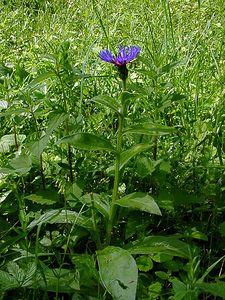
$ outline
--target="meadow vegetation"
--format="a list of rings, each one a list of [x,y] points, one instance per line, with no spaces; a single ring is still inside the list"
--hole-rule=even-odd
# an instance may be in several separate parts
[[[224,267],[225,229],[224,211],[225,207],[225,141],[224,137],[225,105],[225,50],[224,46],[225,24],[225,5],[223,0],[123,0],[9,0],[0,2],[0,238],[0,299],[32,300],[36,299],[107,300],[188,300],[225,299],[225,271]],[[129,71],[127,80],[121,80],[116,66],[105,62],[99,57],[100,50],[109,49],[116,55],[120,46],[139,46],[142,50],[135,60],[127,65]]]

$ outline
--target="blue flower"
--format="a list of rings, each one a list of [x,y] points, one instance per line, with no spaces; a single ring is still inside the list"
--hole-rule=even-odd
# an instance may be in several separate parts
[[[107,62],[111,63],[120,68],[120,67],[124,66],[128,63],[135,59],[140,52],[141,50],[141,48],[136,46],[133,46],[129,47],[120,47],[119,49],[119,53],[117,56],[113,56],[111,52],[108,50],[102,50],[99,55],[101,59]]]

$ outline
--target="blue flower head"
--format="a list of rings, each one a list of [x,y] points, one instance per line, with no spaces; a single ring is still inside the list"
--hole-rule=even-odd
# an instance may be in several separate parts
[[[113,56],[112,53],[108,50],[102,50],[99,55],[101,59],[105,61],[113,64],[118,67],[119,73],[122,80],[124,80],[126,79],[128,75],[128,71],[126,65],[128,63],[135,59],[140,52],[141,50],[141,48],[136,46],[132,46],[130,47],[121,47],[119,48],[119,52],[117,56]]]

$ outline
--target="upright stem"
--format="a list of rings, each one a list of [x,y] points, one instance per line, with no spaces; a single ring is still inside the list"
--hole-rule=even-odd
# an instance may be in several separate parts
[[[67,114],[69,114],[68,104],[67,101],[67,97],[65,91],[64,84],[60,74],[58,64],[56,67],[57,71],[56,73],[58,77],[62,88],[62,92],[64,104],[64,109]],[[72,145],[68,144],[68,148],[67,159],[69,167],[69,179],[72,184],[74,180],[73,173],[72,156],[72,151],[71,146]],[[69,133],[69,128],[68,119],[66,119],[65,123],[65,127],[66,135],[70,134]]]
[[[45,178],[44,174],[43,161],[42,154],[40,154],[40,171],[42,183],[43,190],[47,189],[46,188]]]
[[[17,133],[16,126],[14,123],[13,127],[13,131],[14,137],[15,145],[17,152],[19,150],[19,146],[17,138]]]
[[[121,155],[123,142],[122,133],[123,135],[124,118],[124,114],[123,99],[121,99],[121,107],[119,108],[118,121],[117,143],[116,148],[115,170],[114,181],[113,191],[112,195],[112,199],[110,209],[109,218],[106,235],[106,245],[109,245],[111,240],[111,236],[112,230],[114,224],[116,212],[116,202],[118,199],[118,191],[120,180],[120,165]],[[122,80],[123,86],[123,91],[125,91],[126,87],[126,80]]]

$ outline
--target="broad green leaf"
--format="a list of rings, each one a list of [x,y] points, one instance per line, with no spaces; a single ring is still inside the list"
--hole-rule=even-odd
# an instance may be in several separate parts
[[[28,108],[18,108],[12,105],[12,106],[0,113],[0,117],[17,116],[22,114],[25,115],[30,114],[30,109]]]
[[[20,286],[18,281],[12,276],[7,272],[0,270],[0,290],[1,292],[9,290],[12,290],[19,287]]]
[[[201,282],[203,283],[197,283],[197,287],[203,291],[205,293],[209,293],[214,296],[217,297],[222,297],[220,298],[225,299],[225,282],[219,281],[215,283],[207,283]]]
[[[76,134],[69,136],[63,138],[56,143],[59,144],[68,143],[79,149],[84,150],[105,150],[114,151],[114,149],[110,141],[103,137],[100,137],[96,135],[88,133],[76,133]]]
[[[161,271],[156,271],[155,274],[157,277],[163,280],[168,280],[170,277],[170,273],[168,273]]]
[[[0,142],[0,152],[6,152],[10,151],[10,146],[15,146],[15,138],[14,134],[8,134],[10,135],[5,135],[1,137]],[[17,143],[21,144],[25,139],[27,137],[24,135],[17,135]]]
[[[52,190],[44,190],[46,191],[42,191],[35,193],[37,194],[32,194],[25,196],[25,199],[27,199],[40,204],[45,205],[51,205],[57,202],[58,200],[58,193],[56,191]]]
[[[132,209],[137,209],[139,210],[148,212],[152,214],[161,215],[161,212],[158,206],[154,200],[150,195],[144,193],[138,192],[136,192],[125,196],[117,201],[116,204],[120,206],[125,207]]]
[[[97,257],[99,268],[100,277],[103,284],[106,289],[112,296],[114,300],[136,300],[136,292],[138,275],[138,271],[136,263],[133,257],[129,253],[129,252],[123,249],[118,247],[109,246],[104,249],[100,251],[97,251]]]
[[[130,84],[128,84],[128,88],[135,91],[137,93],[142,95],[151,96],[153,94],[154,90],[154,88],[150,86],[144,86],[140,84],[134,83]]]
[[[118,103],[117,103],[116,99],[113,98],[109,96],[105,95],[100,95],[96,96],[89,100],[89,101],[97,103],[105,106],[118,113],[119,107]]]
[[[172,283],[173,289],[175,293],[174,297],[171,299],[178,300],[186,300],[188,299],[184,296],[187,296],[189,292],[188,287],[182,282],[176,278],[175,278],[171,281]],[[187,298],[191,300],[194,298]]]
[[[101,195],[93,193],[94,194],[87,194],[81,197],[83,198],[79,199],[81,200],[81,202],[90,206],[92,206],[98,210],[105,218],[108,218],[109,216],[109,211],[110,209],[109,204],[109,200],[108,202],[106,198],[105,200]]]
[[[11,160],[9,164],[13,169],[14,172],[20,175],[23,175],[29,172],[32,166],[32,161],[30,156],[25,154],[22,154],[17,157]]]
[[[173,256],[177,256],[187,258],[189,258],[189,245],[181,241],[177,238],[172,236],[149,236],[141,240],[132,243],[127,250],[132,254],[152,254],[160,252]]]
[[[7,265],[7,269],[10,274],[14,277],[21,287],[31,286],[33,282],[33,276],[35,275],[36,271],[36,267],[35,263],[30,263],[24,268],[19,267],[19,266],[16,262],[12,261],[10,261]]]
[[[130,133],[129,134],[133,133],[136,134],[157,135],[163,135],[170,134],[176,131],[176,129],[172,127],[161,125],[150,123],[141,123],[132,126],[123,132],[125,133],[124,134]]]
[[[169,72],[174,68],[184,63],[183,61],[174,61],[172,62],[171,62],[168,64],[164,66],[159,69],[158,70],[158,74],[161,75],[162,75]]]
[[[33,278],[36,274],[37,268],[35,263],[33,262],[34,263],[29,263],[26,268],[25,275],[22,285],[23,287],[30,286],[31,286],[33,282]]]
[[[82,190],[77,184],[76,182],[72,183],[67,183],[65,187],[65,193],[64,191],[65,199],[68,201],[80,200],[83,191]]]
[[[32,221],[28,226],[29,230],[36,226],[39,226],[45,223],[51,223],[49,224],[60,223],[72,223],[90,230],[94,227],[93,226],[91,219],[81,215],[81,214],[74,211],[64,210],[59,210],[55,209],[57,210],[52,210],[47,212],[42,215],[37,219]]]
[[[128,104],[131,102],[134,102],[135,99],[141,96],[140,95],[140,94],[132,92],[126,91],[125,90],[122,94],[122,103],[127,105]]]
[[[56,76],[56,73],[52,71],[48,71],[50,72],[46,72],[39,75],[30,82],[23,90],[24,93],[26,90],[30,90],[29,91],[37,89],[38,85],[39,85],[43,82],[45,81],[49,78],[51,78]]]
[[[162,287],[163,284],[157,281],[155,282],[153,282],[148,288],[148,294],[150,298],[148,299],[150,300],[154,300],[159,298],[162,290],[163,286]]]
[[[136,171],[141,178],[143,178],[151,174],[155,171],[157,167],[162,161],[163,160],[151,160],[150,158],[146,157],[138,157],[137,161],[136,162]]]
[[[40,140],[36,141],[31,145],[31,149],[32,155],[39,159],[40,156],[44,150],[48,143],[50,137],[54,130],[55,130],[59,127],[62,122],[66,120],[67,116],[65,113],[58,113],[51,116],[50,116],[51,118],[48,124],[45,134]]]
[[[96,267],[96,259],[95,255],[91,255],[86,253],[80,254],[73,254],[71,258],[72,261],[76,268],[79,272],[80,278],[80,283],[81,285],[89,288],[96,284],[96,281],[100,282],[99,281],[99,275],[98,271]]]
[[[146,255],[143,255],[138,257],[137,256],[136,261],[137,265],[139,270],[145,272],[147,272],[153,268],[153,262],[150,256]]]
[[[137,144],[133,146],[130,149],[126,150],[121,153],[120,162],[120,169],[122,169],[129,161],[132,158],[138,154],[144,151],[145,151],[151,147],[151,145],[149,144]]]
[[[80,289],[79,282],[79,273],[75,271],[73,271],[66,269],[47,269],[47,268],[43,270],[41,275],[43,274],[45,278],[45,280],[41,277],[39,279],[36,283],[36,288],[38,288],[47,291],[55,292],[57,287],[58,287],[58,291],[61,293],[70,293],[74,291],[74,290],[78,290]]]

